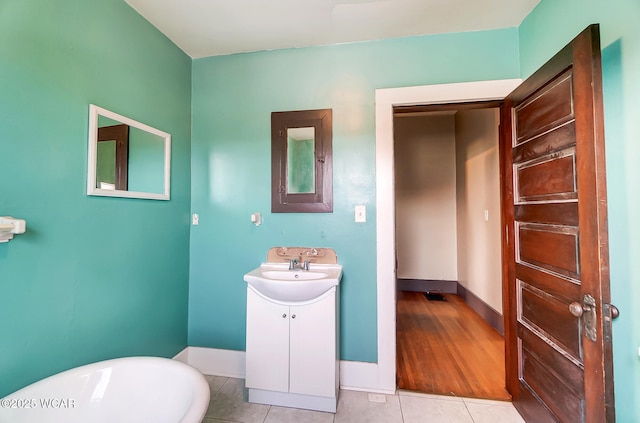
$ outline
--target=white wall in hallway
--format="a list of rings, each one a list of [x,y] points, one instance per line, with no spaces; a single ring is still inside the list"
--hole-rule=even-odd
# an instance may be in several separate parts
[[[501,247],[500,226],[500,186],[498,141],[499,109],[478,109],[458,112],[455,116],[457,207],[457,269],[459,283],[478,297],[495,310],[502,314]]]
[[[394,118],[396,231],[398,267],[397,277],[405,279],[444,280],[457,280],[456,213],[455,129],[454,117],[452,113],[444,115],[431,115],[399,117]]]

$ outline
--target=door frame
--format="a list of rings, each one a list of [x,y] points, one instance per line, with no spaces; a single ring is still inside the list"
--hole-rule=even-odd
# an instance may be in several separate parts
[[[376,168],[376,215],[377,335],[378,360],[375,369],[376,374],[370,374],[365,377],[376,384],[375,388],[381,392],[395,393],[396,389],[396,322],[395,217],[394,154],[393,119],[393,106],[460,103],[497,100],[502,100],[522,83],[522,79],[497,80],[379,89],[375,90]]]

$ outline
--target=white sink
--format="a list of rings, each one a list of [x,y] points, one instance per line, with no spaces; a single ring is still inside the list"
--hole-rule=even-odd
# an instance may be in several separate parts
[[[261,277],[271,280],[312,280],[326,278],[330,274],[325,271],[317,271],[313,270],[305,271],[294,270],[296,271],[286,270],[261,270]]]
[[[244,275],[244,280],[261,294],[276,301],[289,302],[302,302],[311,300],[318,297],[339,284],[342,276],[342,266],[337,264],[309,264],[309,270],[288,270],[289,263],[264,263],[259,267]]]

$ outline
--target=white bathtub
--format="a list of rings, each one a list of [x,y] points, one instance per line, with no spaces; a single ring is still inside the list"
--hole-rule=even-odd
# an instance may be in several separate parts
[[[141,423],[145,422],[162,423],[200,423],[206,413],[210,396],[208,383],[199,371],[179,361],[154,357],[129,357],[98,362],[65,371],[34,383],[0,400],[0,422],[7,423]]]

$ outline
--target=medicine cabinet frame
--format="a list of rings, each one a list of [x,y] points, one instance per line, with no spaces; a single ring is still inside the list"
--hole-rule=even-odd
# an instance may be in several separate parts
[[[272,138],[272,185],[272,213],[333,213],[332,146],[332,109],[319,109],[315,110],[271,112]],[[289,192],[289,174],[291,167],[289,161],[289,148],[290,142],[289,129],[298,130],[297,128],[304,128],[303,130],[312,130],[313,136],[313,169],[307,169],[311,174],[313,181],[313,191],[295,192]]]

